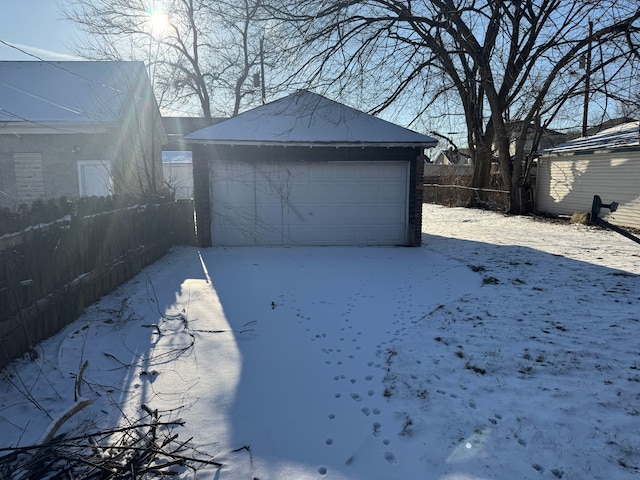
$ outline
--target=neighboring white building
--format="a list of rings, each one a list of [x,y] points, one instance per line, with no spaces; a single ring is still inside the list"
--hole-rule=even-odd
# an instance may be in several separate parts
[[[576,212],[590,212],[594,195],[599,195],[604,203],[617,202],[619,206],[616,212],[611,213],[603,209],[600,215],[612,224],[640,229],[640,122],[636,121],[619,125],[602,131],[595,135],[576,139],[546,150],[539,161],[537,173],[536,209],[541,212],[558,215],[571,215]]]
[[[167,186],[174,194],[176,200],[193,198],[193,180],[192,151],[162,151],[164,181]]]
[[[163,117],[162,121],[168,138],[167,144],[163,146],[162,152],[163,172],[165,186],[174,193],[176,199],[193,199],[193,170],[191,146],[183,140],[185,136],[195,131],[224,120],[220,118],[209,120],[202,117]]]

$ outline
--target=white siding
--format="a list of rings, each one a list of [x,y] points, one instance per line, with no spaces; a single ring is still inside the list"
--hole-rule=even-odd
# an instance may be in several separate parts
[[[174,193],[176,199],[189,199],[193,198],[193,174],[192,155],[190,151],[162,151],[163,163],[163,168],[164,182]]]
[[[640,228],[640,151],[607,152],[575,155],[548,156],[541,159],[537,171],[537,210],[547,213],[561,215],[571,215],[576,212],[590,212],[594,195],[599,195],[604,203],[616,202],[620,204],[616,212],[610,213],[605,209],[601,210],[601,217],[616,225],[636,228]]]

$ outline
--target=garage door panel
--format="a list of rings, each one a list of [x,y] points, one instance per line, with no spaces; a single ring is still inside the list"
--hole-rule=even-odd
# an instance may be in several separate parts
[[[338,189],[335,184],[326,182],[317,182],[307,185],[299,190],[300,194],[304,193],[305,191],[306,195],[300,195],[302,197],[301,201],[311,204],[317,203],[321,199],[326,202],[334,198]]]
[[[406,243],[407,230],[408,162],[365,163],[347,162],[308,163],[298,162],[261,163],[257,165],[247,163],[218,160],[212,162],[211,190],[212,212],[212,237],[215,245],[393,245]]]
[[[242,173],[229,169],[221,171],[214,170],[211,181],[211,192],[213,196],[227,204],[236,205],[247,205],[252,203],[254,194],[254,183],[253,176],[248,175],[246,172]]]
[[[306,194],[298,196],[299,190],[294,190],[294,197],[304,204],[316,204],[320,202],[334,204],[342,204],[346,203],[351,204],[358,203],[365,204],[387,202],[395,202],[404,206],[406,203],[406,189],[398,190],[398,182],[391,184],[379,184],[372,182],[350,182],[352,183],[342,185],[330,184],[323,184],[313,185],[306,189]]]
[[[379,241],[378,245],[398,245],[403,244],[404,240],[403,236],[391,233],[385,228],[381,227],[374,229],[367,229],[365,233],[356,227],[338,226],[332,225],[325,228],[310,227],[300,226],[292,227],[290,233],[291,238],[295,238],[298,244],[305,245],[371,245],[370,240],[372,233]]]

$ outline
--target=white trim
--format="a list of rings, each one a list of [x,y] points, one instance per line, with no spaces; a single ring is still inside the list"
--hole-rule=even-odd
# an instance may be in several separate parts
[[[370,147],[389,148],[407,147],[412,148],[422,147],[423,148],[430,148],[436,146],[437,142],[430,143],[426,142],[387,142],[383,141],[377,142],[336,142],[332,141],[326,142],[315,142],[285,141],[281,142],[257,140],[217,140],[186,138],[185,142],[191,144],[216,145],[239,146],[271,146],[286,147],[307,147],[311,148],[316,147],[353,148],[366,148]]]
[[[82,196],[107,196],[113,194],[113,180],[111,174],[111,167],[110,162],[98,160],[77,160],[78,181],[79,195]],[[88,186],[86,180],[86,176],[90,169],[85,167],[92,167],[102,178],[100,183],[108,183],[108,185],[101,185],[107,189],[101,191],[88,191]]]
[[[13,135],[30,134],[72,134],[85,133],[89,134],[98,133],[105,133],[110,131],[114,128],[113,124],[94,123],[90,124],[83,123],[45,122],[6,122],[0,121],[0,135],[5,134]]]

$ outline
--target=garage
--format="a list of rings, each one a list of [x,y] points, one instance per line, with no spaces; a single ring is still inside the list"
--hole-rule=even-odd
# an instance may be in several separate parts
[[[435,142],[431,138],[358,111],[305,90],[293,95],[193,133],[187,137],[193,144],[194,190],[199,236],[202,246],[307,245],[416,245],[421,243],[422,170],[422,151]]]

